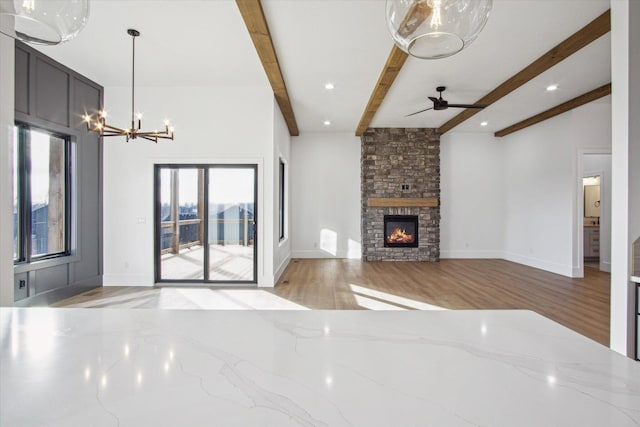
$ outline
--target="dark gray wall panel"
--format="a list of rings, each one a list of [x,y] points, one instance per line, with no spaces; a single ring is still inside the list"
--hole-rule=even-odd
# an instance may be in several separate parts
[[[21,49],[16,49],[15,60],[15,110],[29,115],[29,98],[30,94],[29,89],[29,54]]]
[[[66,264],[56,266],[43,269],[37,270],[35,274],[35,284],[36,294],[67,286],[68,284],[68,265]]]
[[[75,163],[72,167],[72,182],[75,204],[72,208],[72,256],[55,258],[34,263],[17,265],[15,278],[27,276],[27,295],[15,293],[19,297],[27,297],[17,301],[16,305],[23,306],[47,304],[102,285],[102,142],[97,134],[88,132],[81,118],[84,113],[94,113],[102,107],[103,88],[36,50],[20,42],[16,42],[16,100],[16,120],[43,129],[70,136],[75,150]],[[19,102],[30,107],[27,111],[18,111]]]
[[[66,72],[55,67],[39,58],[36,58],[35,71],[35,80],[36,90],[35,97],[36,117],[62,126],[69,127],[69,76]]]
[[[94,133],[87,133],[83,139],[83,143],[78,145],[78,162],[83,166],[82,175],[82,180],[78,182],[78,189],[80,193],[79,202],[79,210],[82,214],[77,223],[78,227],[79,248],[82,252],[82,262],[74,265],[75,271],[75,281],[80,282],[101,275],[101,245],[97,244],[101,239],[101,220],[102,210],[101,199],[102,195],[101,186],[101,172],[99,160],[101,156],[100,138]],[[100,105],[100,91],[78,79],[73,79],[74,87],[74,96],[73,103],[76,111],[95,111],[96,105]],[[72,124],[81,128],[86,127],[81,120]],[[92,165],[89,170],[84,169],[87,165]]]
[[[94,113],[101,104],[101,91],[79,79],[73,77],[72,81],[74,90],[72,103],[76,112],[84,114],[89,113]],[[85,129],[86,125],[82,120],[82,115],[77,115],[71,118],[71,127]],[[86,134],[92,137],[92,142],[97,144],[99,139],[95,133],[93,134]]]

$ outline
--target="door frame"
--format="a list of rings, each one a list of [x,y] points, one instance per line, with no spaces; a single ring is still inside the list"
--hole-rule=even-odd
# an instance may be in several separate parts
[[[208,286],[215,285],[236,286],[257,285],[258,281],[258,229],[259,223],[258,200],[258,164],[254,163],[153,163],[154,191],[154,228],[154,279],[156,286],[167,286],[187,284],[191,286]],[[209,280],[209,253],[208,249],[209,243],[208,229],[209,217],[209,170],[214,168],[219,169],[252,169],[254,174],[254,213],[253,280]],[[159,221],[159,215],[161,211],[161,200],[160,173],[161,169],[204,169],[204,188],[203,237],[203,280],[177,279],[161,279],[161,221]]]
[[[576,156],[576,169],[577,173],[574,192],[575,198],[573,225],[573,243],[572,247],[573,265],[573,273],[572,277],[579,278],[584,278],[584,238],[583,240],[584,227],[583,223],[584,217],[584,191],[583,187],[584,169],[584,155],[611,155],[611,150],[607,148],[578,148]],[[602,175],[601,173],[601,192],[602,190]],[[602,249],[602,238],[600,244]],[[605,180],[611,178],[607,177]],[[600,254],[602,257],[602,250]]]

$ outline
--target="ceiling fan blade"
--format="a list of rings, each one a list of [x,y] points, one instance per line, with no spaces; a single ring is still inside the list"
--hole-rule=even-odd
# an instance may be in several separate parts
[[[419,111],[415,112],[405,116],[406,117],[412,116],[426,111],[431,110],[434,108],[432,107],[430,108],[429,108]]]
[[[448,104],[448,107],[459,108],[467,108],[482,109],[486,107],[487,107],[487,105],[479,104]]]
[[[436,104],[440,102],[440,100],[438,98],[429,96],[428,98],[433,102]]]

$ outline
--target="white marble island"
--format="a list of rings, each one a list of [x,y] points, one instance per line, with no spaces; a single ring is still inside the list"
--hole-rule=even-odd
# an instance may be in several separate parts
[[[524,311],[408,311],[211,311],[88,309],[0,309],[0,426],[449,426],[640,426],[640,365],[535,313]]]

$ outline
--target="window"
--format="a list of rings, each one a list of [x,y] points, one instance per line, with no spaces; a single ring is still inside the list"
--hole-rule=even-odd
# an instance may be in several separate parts
[[[14,165],[13,169],[14,187],[14,262],[24,262],[69,254],[70,197],[69,184],[69,163],[70,141],[69,137],[57,135],[23,125],[19,125],[14,128]]]
[[[280,241],[284,240],[285,236],[285,164],[283,160],[279,158],[279,239]]]

